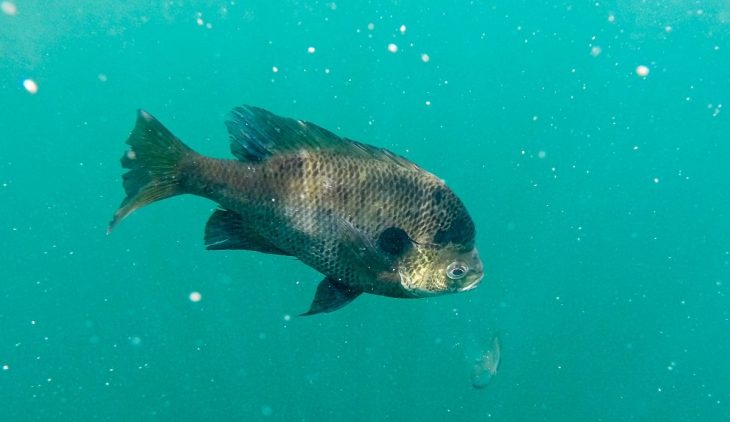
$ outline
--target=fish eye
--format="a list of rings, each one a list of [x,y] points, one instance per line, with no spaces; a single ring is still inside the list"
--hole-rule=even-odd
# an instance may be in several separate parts
[[[461,262],[455,261],[448,265],[446,269],[446,273],[449,278],[453,280],[457,280],[463,278],[468,271],[469,267],[465,264]]]

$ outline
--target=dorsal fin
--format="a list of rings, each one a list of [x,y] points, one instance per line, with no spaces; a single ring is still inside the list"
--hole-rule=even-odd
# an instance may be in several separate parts
[[[272,155],[303,150],[326,151],[344,154],[351,156],[388,161],[401,166],[420,170],[414,163],[383,148],[379,148],[341,137],[317,125],[312,123],[279,116],[261,108],[245,105],[233,109],[226,123],[229,134],[232,154],[240,160],[257,162],[265,160]]]

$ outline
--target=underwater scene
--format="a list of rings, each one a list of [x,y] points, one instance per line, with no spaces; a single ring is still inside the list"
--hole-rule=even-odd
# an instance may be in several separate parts
[[[0,0],[0,421],[730,421],[730,50],[730,2],[724,0],[494,1]]]

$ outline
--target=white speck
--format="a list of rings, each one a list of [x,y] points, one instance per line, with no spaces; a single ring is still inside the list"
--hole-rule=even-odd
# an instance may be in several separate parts
[[[612,14],[609,14],[607,19],[609,23],[614,23],[615,21],[615,15],[611,13]]]
[[[36,94],[38,90],[38,87],[35,81],[31,79],[25,79],[23,82],[23,86],[29,94]]]
[[[650,71],[650,70],[647,66],[643,65],[638,65],[640,66],[637,66],[635,71],[637,75],[641,77],[645,77],[649,75]]]
[[[653,180],[653,182],[656,183],[654,184],[659,183],[659,179],[658,177],[654,177]]]
[[[426,100],[425,103],[426,106],[430,106],[431,105],[431,101],[430,100]]]
[[[388,51],[392,53],[396,53],[398,51],[398,47],[396,44],[392,43],[389,43],[387,47]]]
[[[99,82],[107,82],[108,79],[106,74],[102,73],[101,73],[97,75]]]
[[[202,298],[202,296],[200,292],[194,291],[190,293],[189,296],[190,301],[195,302],[199,302]]]
[[[601,47],[597,46],[593,46],[590,52],[591,56],[596,57],[600,55],[602,51]]]
[[[542,150],[538,152],[538,158],[543,159],[546,157],[546,152],[543,150]]]
[[[9,365],[8,364],[4,364],[2,367],[3,370],[6,371],[10,369]]]
[[[405,25],[401,25],[399,29],[399,31],[402,33],[400,34],[405,34],[406,30],[406,26]]]
[[[532,117],[532,121],[537,121],[539,120],[539,116],[535,115],[533,116]]]
[[[202,17],[198,17],[196,20],[196,22],[198,26],[202,26],[204,25],[204,21],[203,21]]]
[[[330,74],[330,72],[331,72],[329,68],[325,68],[324,71],[325,74]]]
[[[428,54],[424,53],[422,53],[420,57],[421,57],[421,59],[424,63],[428,63],[430,60],[430,58]]]
[[[367,29],[371,31],[374,30],[375,26],[374,23],[370,22],[369,24],[368,22]]]
[[[36,325],[36,321],[35,320],[31,320],[31,325]]]
[[[274,73],[278,73],[279,69],[277,66],[273,66],[272,68],[272,72]]]
[[[291,319],[291,315],[287,314],[286,314],[283,316],[283,320],[286,321],[290,321]]]
[[[8,1],[2,1],[2,3],[0,3],[0,8],[4,14],[5,14],[9,16],[15,16],[17,13],[17,9],[16,5],[12,2]]]
[[[127,151],[126,156],[129,160],[135,160],[136,158],[136,152],[132,150],[128,150],[130,151]]]
[[[308,46],[307,52],[310,54],[314,54],[316,50],[314,46],[310,46],[309,48]]]
[[[634,145],[632,149],[635,151],[639,150],[639,146]]]
[[[667,33],[671,32],[673,28],[672,27],[671,25],[666,25],[664,29]]]

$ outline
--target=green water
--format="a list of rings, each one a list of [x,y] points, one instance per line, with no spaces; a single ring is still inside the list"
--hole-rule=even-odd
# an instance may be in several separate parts
[[[730,165],[730,5],[724,0],[673,1],[332,2],[215,1],[27,1],[3,2],[0,24],[0,421],[199,421],[444,421],[645,421],[725,421],[730,416]],[[119,160],[138,108],[149,110],[190,146],[211,156],[230,157],[224,120],[229,108],[247,103],[317,123],[343,135],[396,151],[445,179],[467,205],[475,221],[487,275],[478,290],[411,302],[367,295],[333,314],[303,318],[321,275],[293,259],[241,251],[205,252],[202,241],[203,225],[215,205],[198,197],[178,197],[138,211],[107,237],[106,226],[123,196]],[[502,339],[502,365],[487,389],[473,390],[469,381],[472,361],[496,331]],[[33,95],[22,84],[28,78],[38,85]],[[646,78],[635,74],[641,64],[650,70]]]

